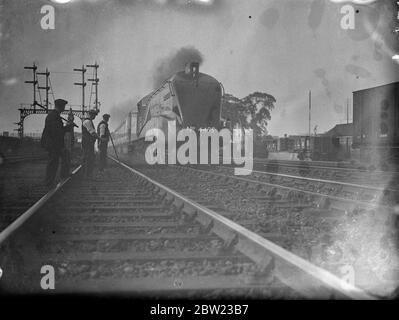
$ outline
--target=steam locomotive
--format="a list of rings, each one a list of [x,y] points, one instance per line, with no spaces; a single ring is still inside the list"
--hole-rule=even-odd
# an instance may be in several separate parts
[[[139,149],[145,145],[144,139],[148,131],[155,128],[162,130],[166,137],[168,133],[168,121],[176,121],[177,130],[188,127],[197,129],[202,128],[220,128],[222,119],[221,116],[221,107],[224,90],[223,85],[213,77],[207,74],[199,72],[199,63],[193,62],[186,65],[185,70],[176,73],[163,83],[160,87],[144,97],[137,104],[137,112],[130,112],[127,117],[113,133],[113,137],[116,145],[119,152],[124,153]]]

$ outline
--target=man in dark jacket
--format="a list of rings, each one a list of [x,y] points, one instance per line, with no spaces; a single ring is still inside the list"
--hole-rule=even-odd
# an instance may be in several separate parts
[[[54,186],[54,181],[56,176],[59,164],[59,160],[61,157],[61,178],[66,178],[69,174],[63,157],[64,147],[64,133],[70,129],[71,124],[64,126],[60,115],[65,109],[66,101],[62,99],[57,99],[55,102],[55,109],[50,111],[47,116],[45,122],[45,127],[42,136],[42,145],[48,152],[48,161],[46,171],[46,177],[45,182],[48,187]]]
[[[74,116],[71,108],[68,114],[68,118],[67,125],[70,125],[69,130],[66,131],[64,135],[64,144],[65,148],[64,157],[66,165],[66,169],[65,169],[69,176],[71,173],[71,163],[72,151],[74,144],[74,130],[73,126],[74,122]]]

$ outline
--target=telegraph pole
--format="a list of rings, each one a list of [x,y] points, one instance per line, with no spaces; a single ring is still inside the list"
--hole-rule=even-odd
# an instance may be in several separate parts
[[[99,84],[98,71],[99,66],[96,61],[94,65],[86,65],[87,68],[93,68],[94,70],[94,79],[88,79],[88,81],[92,82],[93,87],[94,85],[95,93],[95,108],[97,112],[99,110],[98,105],[99,105],[98,98],[98,82]]]
[[[46,83],[45,87],[42,87],[38,86],[39,91],[41,89],[47,90],[46,91],[46,93],[45,108],[47,112],[49,108],[49,89],[50,91],[49,81],[50,73],[46,67],[46,72],[37,72],[37,75],[45,75],[46,79]]]
[[[309,136],[308,145],[308,150],[310,153],[310,146],[311,130],[311,90],[309,90],[309,115],[308,132]]]
[[[349,124],[349,98],[347,98],[347,109],[346,107],[347,115],[347,124]]]
[[[87,70],[87,69],[84,68],[84,66],[83,64],[81,69],[76,69],[78,68],[73,69],[73,71],[81,72],[82,82],[80,83],[74,83],[74,85],[81,86],[82,88],[82,110],[83,116],[85,113],[85,88],[86,84],[85,79],[85,74]]]
[[[33,71],[33,80],[25,81],[25,83],[28,83],[33,85],[33,107],[35,111],[36,109],[37,102],[36,97],[36,85],[38,84],[37,77],[37,67],[35,63],[34,62],[32,67],[28,66],[29,67],[25,66],[24,69],[31,70]]]
[[[309,134],[309,138],[310,138],[311,132],[311,91],[309,91],[309,129],[308,127],[309,131],[308,129]]]
[[[349,137],[347,137],[346,140],[346,150],[347,156],[349,159],[350,155],[350,150],[349,141]],[[347,98],[347,109],[346,107],[347,115],[347,124],[349,124],[349,98]]]
[[[21,104],[19,109],[20,113],[20,121],[15,123],[19,128],[14,130],[16,130],[22,139],[24,135],[24,122],[25,118],[33,114],[48,114],[49,110],[49,93],[50,89],[52,90],[51,82],[50,77],[50,73],[46,67],[46,72],[37,72],[37,67],[35,62],[32,67],[24,67],[24,69],[33,70],[33,80],[25,81],[25,83],[33,84],[33,104]],[[37,93],[42,89],[46,89],[46,100],[44,106],[42,103],[38,103],[36,99]],[[82,119],[84,118],[84,109],[80,110],[74,110],[70,109],[70,113]],[[38,81],[38,75],[46,75],[46,86],[44,87],[39,86]],[[77,85],[85,85],[84,78],[84,72],[86,71],[82,66],[82,69],[76,69],[82,72],[82,84],[77,84]],[[83,86],[82,103],[83,108],[84,106],[84,86]],[[68,114],[65,110],[62,114]],[[41,108],[36,108],[37,105]]]
[[[20,121],[16,123],[19,127],[17,130],[21,139],[23,138],[24,134],[24,120],[27,115],[42,112],[35,107],[38,106],[42,109],[48,110],[48,89],[49,91],[48,81],[49,73],[46,68],[46,73],[37,72],[38,67],[34,62],[32,66],[25,66],[24,69],[28,70],[32,70],[33,76],[33,80],[23,81],[26,83],[33,85],[33,103],[29,106],[32,108],[26,108],[21,103],[20,109],[19,107],[20,113]],[[37,102],[37,92],[41,89],[46,89],[46,107],[45,107]],[[38,84],[38,75],[43,75],[44,73],[46,76],[46,87],[40,87]]]

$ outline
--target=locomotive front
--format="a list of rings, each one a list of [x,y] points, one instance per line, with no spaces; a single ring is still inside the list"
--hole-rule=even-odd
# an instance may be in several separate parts
[[[168,121],[175,120],[178,128],[193,127],[197,129],[210,127],[219,128],[221,119],[221,105],[223,93],[223,87],[216,79],[209,75],[199,72],[199,63],[193,63],[187,65],[185,71],[177,72],[159,88],[138,102],[137,137],[144,138],[148,130],[156,128],[161,130],[167,135]]]

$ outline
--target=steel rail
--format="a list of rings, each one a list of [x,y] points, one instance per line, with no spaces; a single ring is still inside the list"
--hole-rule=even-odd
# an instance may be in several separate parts
[[[0,232],[0,245],[5,241],[17,230],[33,215],[48,201],[72,178],[73,174],[74,175],[80,170],[82,166],[81,165],[74,169],[71,176],[64,180],[60,182],[27,210],[8,226],[7,228]]]
[[[254,158],[253,161],[254,163],[268,165],[277,165],[285,167],[296,168],[302,168],[303,166],[307,166],[312,169],[323,169],[339,171],[348,171],[352,172],[355,171],[358,173],[367,173],[390,174],[399,174],[399,171],[384,171],[378,170],[370,171],[366,169],[362,169],[352,166],[353,167],[348,166],[344,167],[339,166],[337,162],[335,165],[328,165],[329,161],[313,161],[291,160],[265,159]],[[224,157],[220,157],[221,160],[225,159]],[[324,166],[323,162],[327,163]],[[225,158],[229,160],[231,158]],[[234,158],[230,160],[236,160]]]
[[[320,165],[316,164],[321,162],[319,161],[314,162],[312,161],[305,161],[303,162],[299,160],[298,161],[294,160],[266,160],[255,158],[253,162],[255,163],[267,165],[280,165],[286,167],[300,168],[307,165],[312,169],[325,169],[339,171],[348,171],[352,172],[354,171],[358,173],[367,173],[390,174],[398,174],[399,172],[395,171],[384,171],[378,170],[370,171],[366,169],[362,169],[355,167],[341,167],[338,165]],[[285,161],[295,161],[299,163],[288,163]]]
[[[41,160],[45,159],[46,155],[44,154],[40,154],[42,155],[24,156],[18,156],[2,157],[2,163],[0,163],[5,165],[8,164],[13,164],[26,161],[33,160]]]
[[[328,271],[316,266],[296,255],[225,217],[187,198],[118,160],[110,156],[108,157],[128,170],[156,187],[160,193],[167,194],[178,205],[183,205],[185,212],[191,212],[200,223],[212,226],[212,231],[225,240],[236,238],[237,240],[236,248],[251,259],[260,264],[267,264],[270,260],[274,258],[276,262],[275,269],[280,280],[310,298],[321,298],[320,293],[325,298],[331,298],[332,291],[342,297],[353,299],[362,299],[373,300],[377,298],[368,293],[341,279]]]
[[[202,172],[203,173],[221,177],[226,178],[239,180],[244,182],[257,184],[264,185],[270,187],[274,187],[287,190],[310,195],[324,198],[328,198],[332,200],[360,205],[366,205],[372,208],[381,208],[390,210],[392,207],[379,204],[374,202],[368,201],[364,201],[340,197],[311,191],[303,190],[294,187],[290,187],[278,184],[274,184],[272,183],[245,178],[213,172],[208,170],[204,170],[181,166],[180,168],[188,169],[194,171]]]
[[[279,173],[275,173],[263,171],[255,170],[251,170],[243,168],[239,168],[242,170],[266,175],[277,176],[294,179],[306,180],[307,181],[325,183],[345,186],[350,187],[379,191],[381,191],[399,192],[399,190],[395,189],[384,188],[371,186],[367,185],[363,185],[337,181],[306,177],[297,176]],[[232,167],[229,167],[225,165],[219,165],[222,167],[230,169]]]

